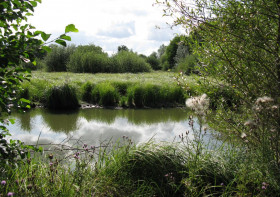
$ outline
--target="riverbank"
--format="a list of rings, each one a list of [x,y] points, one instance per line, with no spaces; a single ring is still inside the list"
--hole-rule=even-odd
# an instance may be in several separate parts
[[[150,108],[173,107],[182,106],[187,98],[205,93],[210,97],[210,104],[214,109],[222,99],[226,101],[228,106],[236,105],[236,101],[238,101],[236,92],[230,87],[214,83],[202,86],[200,85],[204,79],[197,75],[187,76],[183,82],[189,87],[187,91],[178,85],[178,74],[170,72],[158,72],[131,74],[132,73],[112,74],[83,74],[63,72],[48,72],[34,71],[30,82],[26,82],[22,83],[23,90],[20,96],[30,100],[33,106],[44,106],[47,108],[56,110],[65,109],[75,109],[82,106],[87,107],[93,106],[112,107],[137,108]]]
[[[201,145],[198,141],[195,143],[189,143],[185,136],[181,143],[158,143],[148,142],[138,146],[134,145],[129,138],[124,136],[117,144],[104,144],[100,146],[92,147],[86,144],[81,144],[77,143],[77,147],[63,147],[71,150],[66,151],[67,155],[63,157],[49,152],[43,159],[39,152],[31,159],[18,164],[18,168],[6,167],[5,174],[1,174],[1,178],[0,195],[6,196],[12,193],[15,196],[128,196],[230,196],[278,196],[279,188],[271,169],[266,169],[266,173],[262,173],[267,166],[263,166],[254,156],[252,152],[244,152],[242,147],[238,147],[229,149],[220,147],[214,150],[200,149],[195,149]],[[10,179],[3,179],[8,176]]]

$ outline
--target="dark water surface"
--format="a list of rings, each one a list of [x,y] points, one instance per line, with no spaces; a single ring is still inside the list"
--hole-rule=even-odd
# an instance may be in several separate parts
[[[190,129],[188,122],[188,113],[186,109],[173,108],[171,109],[91,109],[82,109],[72,112],[54,112],[44,109],[37,108],[29,111],[24,114],[13,114],[12,118],[16,119],[16,124],[8,126],[14,139],[19,139],[23,141],[27,144],[35,144],[39,137],[39,144],[52,143],[59,143],[67,138],[71,137],[75,139],[79,139],[85,143],[92,145],[96,145],[107,140],[111,140],[115,141],[122,138],[123,136],[127,136],[132,139],[135,143],[146,142],[152,138],[157,141],[178,141],[180,134],[185,132]]]

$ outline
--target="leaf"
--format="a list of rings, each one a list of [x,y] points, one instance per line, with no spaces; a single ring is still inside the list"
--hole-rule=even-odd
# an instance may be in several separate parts
[[[66,42],[63,40],[57,39],[59,40],[54,41],[57,43],[65,47],[67,46]]]
[[[22,98],[19,100],[22,101],[22,102],[30,104],[30,101],[26,99]]]
[[[79,32],[78,28],[77,30],[74,24],[69,24],[71,25],[66,26],[65,31],[65,33],[72,32]]]
[[[42,46],[42,49],[47,52],[51,52],[53,50],[48,46]]]
[[[46,34],[45,32],[41,32],[41,36],[44,41],[47,41],[51,35],[52,34]]]
[[[37,2],[35,1],[30,1],[30,2],[34,8],[35,7],[37,6]]]
[[[13,124],[15,123],[15,119],[9,119],[9,121],[12,125]]]
[[[71,41],[71,37],[64,34],[59,37],[64,40]]]

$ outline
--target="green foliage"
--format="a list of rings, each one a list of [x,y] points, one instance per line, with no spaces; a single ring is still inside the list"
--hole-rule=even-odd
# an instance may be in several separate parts
[[[54,86],[47,90],[46,95],[46,102],[45,104],[47,108],[55,110],[68,109],[77,109],[79,106],[79,104],[75,89],[67,84],[65,84],[61,86]]]
[[[153,70],[161,70],[160,64],[160,60],[157,58],[157,54],[154,52],[149,56],[148,56],[146,60],[148,64],[149,63],[150,64]]]
[[[73,45],[71,45],[66,47],[54,45],[50,45],[51,49],[52,49],[50,53],[48,53],[44,59],[45,67],[46,67],[46,71],[51,72],[57,72],[66,71],[66,66],[68,62],[71,55],[72,54],[74,53],[76,47]]]
[[[197,65],[198,65],[198,61],[196,55],[189,55],[179,61],[177,67],[176,65],[175,71],[180,72],[182,72],[186,74],[187,75],[193,74],[193,73],[197,74],[199,69]]]
[[[108,82],[106,83],[102,83],[98,84],[93,88],[92,93],[92,101],[100,105],[105,106],[113,106],[118,105],[120,96],[119,97],[119,93],[116,88],[109,83]]]
[[[12,140],[8,143],[5,137],[10,134],[4,125],[14,122],[5,118],[10,114],[12,107],[19,109],[24,108],[30,108],[30,101],[23,98],[19,98],[19,95],[24,91],[19,87],[21,82],[30,78],[30,70],[25,68],[26,66],[21,67],[20,64],[24,62],[31,62],[35,65],[35,58],[38,57],[40,52],[45,53],[45,49],[49,48],[41,46],[45,43],[37,37],[41,34],[41,38],[45,41],[51,36],[41,31],[34,31],[35,28],[27,22],[27,17],[33,13],[37,3],[41,3],[41,0],[28,1],[18,0],[13,0],[9,1],[0,1],[0,11],[1,15],[0,22],[1,29],[0,34],[0,107],[0,124],[1,122],[0,131],[1,140],[0,153],[0,169],[2,173],[6,173],[4,168],[6,164],[13,163],[10,165],[14,166],[18,163],[16,161],[19,156],[22,160],[26,155],[26,149],[31,149],[31,147],[23,146],[21,142]]]
[[[110,60],[107,54],[103,52],[101,48],[94,45],[89,45],[87,46],[79,46],[71,56],[69,62],[67,66],[67,70],[71,72],[86,73],[109,72],[108,71],[108,66],[110,69],[110,64],[111,64]]]
[[[113,64],[113,70],[116,72],[124,73],[125,72],[135,73],[144,72],[150,72],[151,70],[151,69],[150,65],[146,63],[144,59],[140,57],[136,54],[132,52],[121,50],[123,51],[121,51],[113,56],[112,58]]]
[[[125,51],[129,51],[128,47],[124,45],[120,45],[122,46],[118,46],[118,52],[123,51],[121,50]]]
[[[170,69],[174,67],[176,62],[174,58],[175,58],[177,51],[179,43],[181,40],[180,36],[177,36],[173,38],[170,42],[165,51],[167,63],[168,63],[169,67],[165,68],[165,70],[166,70]]]
[[[91,82],[86,82],[86,83],[82,85],[82,100],[87,102],[91,102],[92,100],[92,89],[94,88],[94,84],[90,83]]]

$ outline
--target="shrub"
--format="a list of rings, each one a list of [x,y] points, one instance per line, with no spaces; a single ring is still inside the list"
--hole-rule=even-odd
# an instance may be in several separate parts
[[[54,86],[49,89],[46,93],[46,102],[45,104],[47,108],[52,109],[58,110],[63,109],[75,109],[79,107],[79,104],[75,89],[67,84],[65,84],[61,86]]]
[[[117,90],[114,86],[107,82],[103,83],[101,83],[96,85],[92,91],[92,101],[95,103],[97,103],[104,106],[114,106],[118,104],[119,102],[119,94]]]
[[[121,51],[112,57],[113,65],[115,68],[116,66],[115,71],[122,73],[127,72],[135,73],[142,72],[150,72],[151,70],[151,66],[147,63],[146,63],[144,59],[140,57],[136,54],[132,52],[121,50],[123,51]]]
[[[44,59],[45,65],[48,72],[66,71],[66,66],[71,54],[75,51],[75,46],[73,45],[66,47],[66,48],[61,46],[53,45],[51,46],[52,50],[49,54],[48,52],[47,56]]]
[[[159,106],[160,103],[162,103],[162,99],[160,94],[159,93],[160,87],[156,85],[150,84],[146,84],[144,87],[144,91],[143,104],[146,106],[152,107],[157,106]]]
[[[156,53],[152,53],[151,55],[146,58],[146,62],[150,64],[153,70],[161,70],[162,67],[160,65],[160,60],[157,58]]]
[[[82,100],[87,102],[91,102],[92,100],[92,89],[94,88],[94,84],[90,83],[91,82],[86,82],[86,83],[82,85]]]
[[[143,104],[144,96],[144,88],[138,84],[133,86],[128,89],[128,103],[130,106],[133,105],[137,107],[143,107],[144,103]]]
[[[88,51],[92,48],[85,48],[81,47],[76,50],[74,54],[71,55],[69,62],[67,65],[67,70],[72,72],[85,73],[93,73],[104,72],[110,70],[111,62],[107,54],[100,51],[96,49],[92,49],[92,51]]]
[[[175,71],[180,72],[182,72],[186,74],[187,75],[189,75],[193,73],[198,73],[198,69],[197,71],[196,67],[198,63],[197,57],[194,55],[189,55],[187,56],[179,62],[175,70]]]

